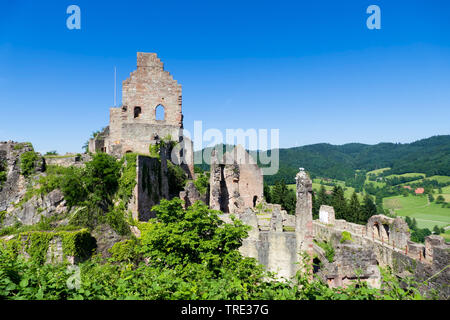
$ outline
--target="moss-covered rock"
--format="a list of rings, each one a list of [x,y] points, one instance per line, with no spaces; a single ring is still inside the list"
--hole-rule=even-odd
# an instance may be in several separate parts
[[[83,260],[89,257],[96,246],[95,239],[92,237],[87,229],[72,231],[59,231],[55,232],[35,231],[25,232],[0,240],[0,244],[9,251],[12,255],[22,255],[30,259],[39,264],[50,262],[47,253],[48,253],[52,242],[60,243],[60,250],[53,248],[53,254],[58,256],[60,261],[68,261],[72,263]]]

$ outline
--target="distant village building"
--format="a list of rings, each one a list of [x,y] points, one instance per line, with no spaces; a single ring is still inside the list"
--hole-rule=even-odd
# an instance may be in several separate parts
[[[403,186],[403,188],[410,190],[411,190],[413,189],[409,186]]]
[[[424,188],[417,188],[416,190],[415,188],[415,194],[417,195],[425,193],[424,192]]]

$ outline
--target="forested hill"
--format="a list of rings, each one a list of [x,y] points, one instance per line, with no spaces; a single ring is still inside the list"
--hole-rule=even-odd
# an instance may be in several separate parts
[[[385,174],[400,174],[410,172],[418,172],[430,175],[450,175],[450,135],[440,135],[410,143],[403,144],[397,143],[381,143],[374,145],[355,143],[340,145],[334,145],[323,143],[284,149],[280,149],[280,165],[279,172],[272,176],[265,176],[265,181],[270,184],[280,179],[284,179],[288,183],[295,183],[294,177],[300,167],[304,167],[313,177],[317,176],[345,180],[354,177],[355,170],[360,169],[368,171],[388,167],[392,168]],[[204,164],[203,168],[208,169]]]
[[[270,184],[282,178],[291,183],[295,183],[294,179],[299,167],[305,167],[311,175],[345,180],[354,176],[355,170],[360,169],[368,171],[388,167],[392,168],[384,174],[400,174],[410,172],[419,172],[428,175],[450,175],[450,135],[442,135],[420,140],[412,143],[403,144],[397,143],[381,143],[374,145],[370,145],[355,143],[340,145],[333,145],[324,143],[284,149],[280,149],[280,169],[277,175],[265,177],[265,181]]]

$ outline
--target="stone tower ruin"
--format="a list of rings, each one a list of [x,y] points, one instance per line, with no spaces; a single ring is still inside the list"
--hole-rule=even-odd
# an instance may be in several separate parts
[[[131,73],[129,78],[123,81],[122,88],[122,106],[110,108],[110,121],[108,126],[94,138],[89,141],[89,152],[105,152],[120,157],[127,152],[135,152],[143,154],[149,153],[149,146],[158,142],[162,139],[169,137],[182,144],[182,150],[180,157],[191,157],[192,142],[183,136],[182,91],[181,85],[175,80],[169,72],[164,70],[163,64],[155,53],[149,53],[137,52],[137,69]],[[189,163],[187,172],[192,176],[193,170],[193,156],[184,163]]]
[[[251,208],[260,203],[263,198],[263,178],[262,171],[258,166],[253,158],[241,145],[237,145],[230,152],[226,152],[223,157],[219,157],[214,149],[211,155],[210,182],[210,189],[209,204],[210,208],[221,211],[225,213],[232,213],[241,212],[246,208]]]

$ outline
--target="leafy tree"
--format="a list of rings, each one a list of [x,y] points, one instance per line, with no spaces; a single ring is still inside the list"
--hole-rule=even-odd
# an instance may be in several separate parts
[[[358,218],[362,209],[357,195],[354,191],[350,199],[348,207],[348,215],[347,217],[349,222],[359,223],[358,222]]]
[[[366,194],[364,198],[360,217],[359,218],[359,222],[362,224],[367,223],[368,219],[372,216],[377,214],[377,209],[372,199],[369,195]]]
[[[312,192],[312,213],[313,219],[318,219],[319,217],[320,206],[316,199],[315,192]]]
[[[112,197],[117,190],[120,173],[121,163],[114,157],[105,153],[98,153],[93,156],[92,160],[86,163],[85,174],[85,185],[89,200],[105,209],[111,204]]]
[[[336,216],[336,219],[346,219],[347,221],[347,217],[348,211],[347,202],[344,195],[344,191],[341,186],[335,186],[333,190],[333,193],[331,199],[331,203],[334,208]]]
[[[430,235],[433,233],[427,228],[421,229],[417,228],[411,235],[411,240],[415,242],[419,242],[422,243],[425,241],[425,237]]]
[[[180,193],[179,192],[183,190],[186,184],[187,178],[187,176],[183,169],[179,166],[175,165],[170,161],[167,161],[168,170],[168,174],[169,192],[171,195],[176,196]]]
[[[241,258],[238,249],[242,243],[242,238],[247,237],[248,226],[243,225],[239,220],[233,220],[233,224],[225,224],[218,216],[218,211],[210,210],[208,206],[198,201],[184,211],[181,199],[175,198],[170,201],[163,199],[159,205],[152,207],[157,217],[148,230],[142,237],[142,244],[141,253],[146,257],[150,258],[151,263],[165,268],[188,269],[190,264],[201,264],[211,271],[218,273],[222,267],[237,264]]]
[[[200,194],[205,195],[207,192],[209,184],[209,173],[205,173],[204,172],[197,174],[197,177],[195,181],[194,180],[194,184],[196,188],[199,192]]]
[[[436,205],[437,204],[440,204],[445,202],[445,198],[441,195],[438,195],[435,200]]]
[[[73,167],[69,167],[66,171],[61,180],[60,184],[60,188],[64,195],[64,198],[69,206],[70,207],[74,206],[85,200],[87,196],[87,192],[84,181],[85,177],[83,169]]]
[[[320,208],[320,205],[331,205],[331,201],[330,197],[326,192],[326,190],[324,186],[325,185],[321,185],[321,187],[318,193],[317,198],[317,202]]]
[[[270,186],[265,182],[264,183],[263,190],[263,194],[265,199],[267,203],[272,203],[271,192]]]
[[[441,232],[441,228],[439,228],[436,224],[433,229],[433,233],[437,235],[439,235]]]
[[[279,204],[290,214],[295,214],[296,204],[296,196],[295,192],[287,187],[284,180],[279,180],[273,187],[271,193],[271,202],[274,203]]]

